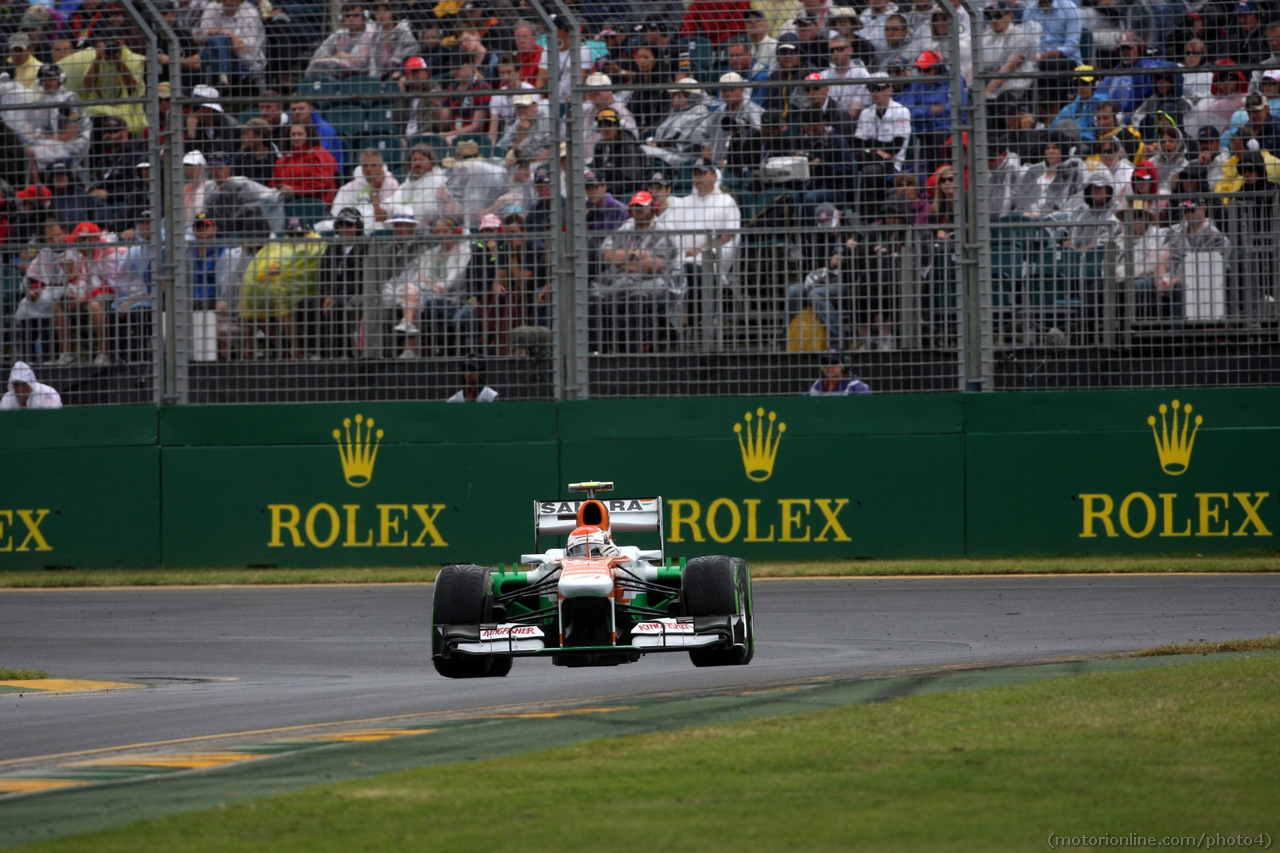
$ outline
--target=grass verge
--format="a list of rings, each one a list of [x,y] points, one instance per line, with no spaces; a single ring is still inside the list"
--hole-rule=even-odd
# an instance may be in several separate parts
[[[930,560],[857,560],[806,562],[753,562],[752,573],[754,578],[851,577],[942,575],[993,575],[1026,574],[1219,572],[1230,573],[1280,572],[1280,555],[1231,555],[1223,556],[1073,557]],[[439,571],[439,565],[414,568],[379,567],[328,569],[285,569],[267,568],[104,570],[75,569],[0,571],[0,588],[54,588],[120,586],[164,586],[405,583],[430,583]]]
[[[0,667],[0,681],[21,680],[39,680],[48,678],[47,672],[43,670],[11,668]]]
[[[1134,672],[1058,679],[1020,686],[919,696],[792,717],[587,742],[577,746],[511,758],[429,768],[351,782],[49,842],[34,849],[66,851],[165,850],[203,851],[598,850],[629,846],[669,850],[1024,850],[1044,847],[1050,834],[1127,836],[1275,835],[1280,826],[1274,806],[1279,798],[1280,656],[1267,655]]]
[[[1215,642],[1195,642],[1168,644],[1132,653],[1127,657],[1149,657],[1170,655],[1207,654],[1229,652],[1280,651],[1280,632],[1259,638],[1231,640]]]

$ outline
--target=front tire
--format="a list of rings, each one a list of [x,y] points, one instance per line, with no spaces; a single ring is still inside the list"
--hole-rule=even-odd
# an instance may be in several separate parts
[[[742,615],[745,622],[745,640],[743,646],[726,649],[693,649],[689,652],[692,663],[697,667],[712,666],[745,665],[753,658],[755,649],[750,575],[747,563],[740,558],[718,555],[693,558],[686,565],[682,580],[682,601],[685,614],[693,617]]]
[[[433,633],[435,625],[474,625],[492,620],[492,584],[491,571],[485,567],[469,564],[445,566],[437,577],[434,588],[432,606]],[[433,663],[438,674],[450,678],[472,678],[507,674],[511,667],[510,659],[506,659],[505,670],[495,671],[496,658],[488,656],[464,655],[460,654],[450,658],[434,657]]]

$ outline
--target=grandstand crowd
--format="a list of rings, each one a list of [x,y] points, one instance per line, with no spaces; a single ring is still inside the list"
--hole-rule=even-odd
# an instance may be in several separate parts
[[[554,301],[552,239],[570,204],[586,205],[594,351],[649,351],[697,341],[712,314],[750,320],[751,295],[772,287],[781,310],[775,343],[782,347],[797,315],[811,309],[832,348],[894,348],[901,303],[898,261],[907,242],[953,242],[961,184],[976,190],[994,222],[1036,224],[1058,252],[1088,253],[1124,241],[1113,275],[1147,296],[1149,317],[1182,317],[1187,257],[1217,252],[1225,272],[1272,259],[1280,158],[1280,10],[1254,0],[992,0],[974,21],[959,0],[842,5],[826,0],[578,0],[547,20],[524,0],[388,0],[340,5],[335,32],[323,34],[324,6],[231,0],[156,0],[161,128],[149,126],[145,39],[123,9],[107,0],[22,5],[0,11],[8,57],[0,84],[0,240],[5,248],[3,318],[7,351],[30,361],[107,363],[147,355],[161,259],[152,258],[153,228],[181,228],[186,252],[194,359],[420,357],[449,348],[500,355],[516,350],[512,330],[549,325]],[[739,260],[753,255],[748,232],[781,223],[797,248],[775,280]],[[974,83],[984,89],[987,148],[976,176],[954,161],[975,110]],[[582,157],[569,156],[564,102],[584,86]],[[170,132],[184,135],[180,188],[154,196],[153,170],[167,183]],[[1240,305],[1273,301],[1267,276],[1233,281]],[[936,248],[925,248],[919,270],[938,266]],[[935,293],[954,285],[934,273]]]

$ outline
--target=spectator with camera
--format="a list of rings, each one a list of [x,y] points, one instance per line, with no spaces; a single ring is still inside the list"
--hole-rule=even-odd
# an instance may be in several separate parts
[[[58,64],[66,74],[65,85],[84,102],[108,102],[87,106],[87,112],[91,115],[115,116],[124,120],[131,134],[140,134],[147,128],[147,119],[143,105],[146,94],[145,57],[132,51],[121,43],[121,34],[108,27],[101,27],[96,30],[93,44],[67,56]]]

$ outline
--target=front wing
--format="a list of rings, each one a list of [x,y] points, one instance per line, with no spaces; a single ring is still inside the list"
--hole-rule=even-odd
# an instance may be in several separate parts
[[[510,623],[500,624],[460,625],[433,626],[436,654],[446,657],[455,654],[495,656],[534,656],[555,655],[578,651],[589,652],[610,651],[644,653],[686,650],[696,648],[728,648],[746,644],[746,624],[743,615],[684,618],[662,618],[634,624],[630,631],[630,642],[604,646],[560,646],[557,638],[548,637],[541,626]]]

